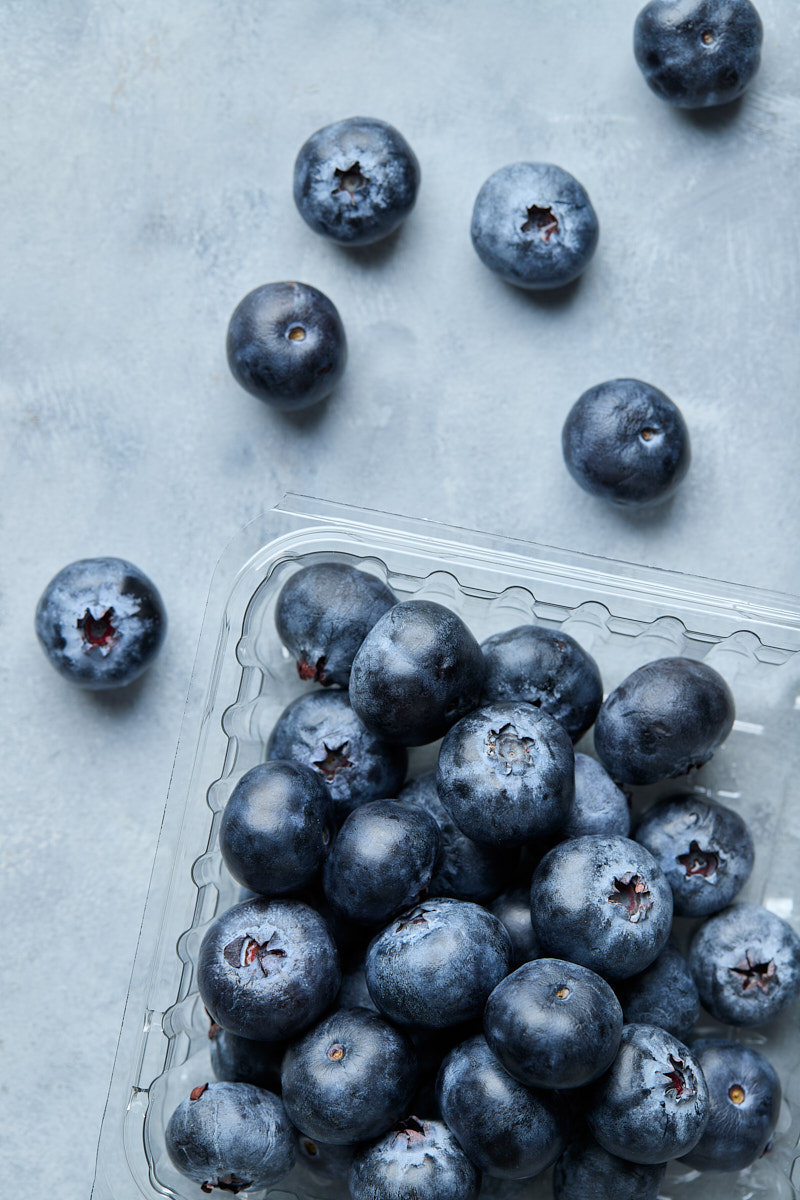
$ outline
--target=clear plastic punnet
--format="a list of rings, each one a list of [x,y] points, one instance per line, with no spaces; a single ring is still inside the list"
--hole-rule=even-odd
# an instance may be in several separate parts
[[[93,1200],[132,1200],[160,1197],[200,1200],[201,1188],[178,1173],[165,1153],[164,1128],[173,1109],[196,1086],[213,1078],[209,1059],[208,1020],[196,990],[195,967],[199,944],[211,920],[240,898],[240,889],[221,863],[217,830],[227,798],[243,772],[263,760],[269,732],[286,703],[313,685],[302,682],[274,630],[275,597],[292,571],[315,561],[349,562],[386,580],[399,597],[433,599],[458,611],[478,639],[530,621],[568,632],[598,660],[607,693],[638,665],[677,654],[707,661],[726,678],[736,698],[737,718],[731,735],[709,763],[683,780],[635,790],[634,813],[661,795],[689,788],[736,808],[750,824],[756,845],[756,867],[740,899],[761,903],[800,929],[800,599],[594,557],[542,545],[290,495],[247,527],[227,548],[214,575],[162,824],[98,1148]],[[661,1195],[679,1200],[800,1197],[800,1003],[763,1029],[725,1030],[703,1015],[695,1034],[719,1033],[764,1049],[780,1073],[784,1096],[774,1149],[742,1174],[700,1175],[680,1163],[669,1164]],[[269,1193],[248,1191],[246,1196],[304,1200],[346,1195],[346,1184],[318,1183],[303,1163]],[[411,750],[410,777],[435,764],[436,745]],[[521,1190],[526,1200],[551,1197],[550,1171]],[[591,730],[577,747],[591,753]],[[690,929],[694,923],[677,921],[678,936]]]

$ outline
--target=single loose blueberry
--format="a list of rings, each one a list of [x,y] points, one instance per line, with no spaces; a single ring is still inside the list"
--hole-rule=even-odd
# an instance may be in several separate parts
[[[248,1084],[221,1081],[199,1085],[174,1111],[166,1127],[166,1147],[170,1158],[178,1170],[200,1184],[204,1193],[219,1188],[221,1192],[234,1193],[244,1190],[265,1188],[275,1183],[290,1171],[295,1159],[294,1135],[281,1101],[271,1093]]]
[[[478,643],[462,620],[451,610],[433,601],[411,600],[397,604],[382,616],[365,638],[353,661],[349,689],[350,699],[354,710],[369,729],[385,741],[407,745],[418,745],[437,740],[462,716],[476,706],[485,677],[485,662]]]
[[[753,868],[754,849],[751,835],[744,820],[730,808],[691,793],[663,799],[646,811],[633,836],[652,853],[662,868],[672,889],[675,915],[693,917],[707,916],[728,906],[746,883]]]
[[[312,1024],[331,1006],[342,980],[338,954],[324,919],[314,910],[297,900],[261,898],[238,903],[212,922],[201,943],[197,964],[198,988],[205,1007],[215,1022],[236,1035],[260,1041],[278,1041],[294,1036]]]
[[[227,356],[232,375],[244,389],[277,409],[296,412],[317,403],[329,395],[341,379],[347,359],[347,344],[344,328],[337,309],[327,296],[310,285],[294,282],[264,284],[248,293],[237,306],[230,320],[227,336]]]
[[[373,118],[353,117],[333,123],[317,131],[302,146],[294,166],[294,199],[301,216],[315,232],[345,245],[358,246],[373,243],[387,236],[402,223],[414,207],[420,182],[420,168],[415,154],[403,136],[390,124]]]
[[[422,806],[435,818],[439,826],[441,837],[441,856],[428,890],[430,895],[449,897],[484,904],[499,894],[513,875],[519,856],[516,850],[501,850],[478,844],[464,834],[455,823],[438,796],[435,772],[431,772],[405,785],[400,793],[399,800]],[[529,921],[529,905],[526,898],[525,906]]]
[[[604,701],[594,727],[594,745],[600,759],[615,780],[635,784],[650,784],[677,777],[707,762],[731,731],[735,715],[734,700],[728,685],[719,673],[705,663],[681,657],[670,657],[652,661],[632,672]]]
[[[248,1083],[276,1093],[280,1093],[280,1081],[281,1063],[286,1046],[285,1042],[260,1042],[234,1035],[212,1021],[209,1031],[211,1064],[215,1075],[219,1080]]]
[[[773,1019],[800,995],[800,937],[786,921],[759,905],[739,903],[710,918],[697,930],[690,945],[689,964],[704,1008],[721,1023],[741,1026],[759,1025]]]
[[[609,1153],[586,1134],[570,1144],[555,1166],[553,1180],[553,1200],[657,1200],[666,1168],[666,1164],[650,1165],[627,1162]]]
[[[611,980],[624,979],[641,971],[653,962],[669,938],[673,912],[672,893],[661,869],[646,849],[628,838],[590,835],[563,842],[546,854],[534,872],[531,887],[531,909],[534,928],[545,954],[580,964]]]
[[[49,583],[38,601],[35,619],[36,633],[49,662],[64,678],[84,688],[98,690],[125,686],[141,675],[157,655],[165,636],[167,619],[162,599],[154,584],[139,568],[125,559],[106,557],[77,560],[63,568]]]
[[[641,507],[661,502],[672,495],[686,474],[690,464],[690,446],[688,430],[678,407],[659,388],[635,379],[622,378],[599,384],[584,392],[569,412],[562,431],[562,447],[565,463],[572,477],[586,492],[619,505]]]
[[[479,1016],[491,991],[508,972],[511,956],[510,938],[499,920],[476,904],[448,898],[433,898],[403,913],[371,941],[366,960],[366,976],[369,992],[381,1012],[397,1023],[435,1028],[452,1026]]]
[[[441,1122],[410,1116],[372,1145],[360,1151],[354,1159],[349,1181],[351,1200],[374,1200],[377,1196],[387,1200],[478,1200],[480,1173],[464,1153],[446,1125]]]
[[[602,680],[595,660],[568,634],[538,626],[525,625],[494,635],[481,644],[486,662],[486,678],[481,698],[481,704],[518,700],[526,701],[540,708],[565,727],[573,742],[577,741],[595,720],[603,699]]]
[[[487,704],[467,715],[446,734],[440,749],[437,771],[437,787],[440,799],[460,829],[476,842],[497,847],[513,847],[560,828],[566,816],[574,794],[574,752],[568,731],[545,712],[524,701]]]
[[[639,13],[634,28],[634,54],[648,86],[659,98],[679,107],[700,108],[728,103],[742,94],[758,71],[763,37],[762,21],[751,0],[651,0]]]
[[[518,162],[499,169],[488,178],[479,191],[472,214],[471,235],[474,248],[484,264],[507,282],[526,289],[547,289],[562,286],[576,279],[586,268],[596,248],[599,232],[598,220],[586,190],[574,177],[560,167],[548,163]]]
[[[332,1144],[351,1144],[379,1136],[405,1111],[417,1085],[417,1058],[410,1039],[375,1013],[361,1008],[337,1010],[291,1044],[285,1054],[282,1067],[282,1094],[287,1113],[295,1126],[310,1137]]]
[[[378,578],[354,567],[340,563],[319,563],[302,568],[283,585],[276,603],[275,620],[279,636],[296,660],[298,673],[302,679],[318,682],[324,686],[337,685],[347,688],[353,659],[365,636],[376,622],[397,600],[391,590]]]
[[[694,1148],[682,1161],[696,1170],[724,1172],[743,1170],[770,1149],[781,1106],[781,1084],[775,1069],[764,1055],[752,1047],[724,1039],[708,1038],[695,1041],[691,1048],[703,1072],[709,1090],[709,1119],[701,1138]]]
[[[611,1065],[618,1051],[623,1022],[622,1009],[610,985],[596,973],[572,963],[550,958],[539,958],[522,966],[502,980],[490,995],[484,1013],[484,1030],[487,1042],[503,1066],[515,1079],[532,1087],[567,1089],[584,1086],[597,1078]]]
[[[674,942],[670,940],[654,962],[642,972],[618,984],[616,988],[626,1022],[657,1025],[685,1043],[700,1015],[700,999],[688,963]]]
[[[568,839],[591,834],[604,834],[628,837],[630,832],[630,812],[626,796],[614,783],[601,763],[585,754],[576,751],[575,758],[575,796],[561,828]]]
[[[235,787],[224,810],[219,835],[220,849],[227,868],[239,883],[257,893],[274,896],[285,895],[302,889],[313,881],[329,852],[334,834],[333,808],[325,785],[317,772],[302,764],[276,760],[255,766],[245,773]]]
[[[403,783],[407,768],[407,753],[402,747],[388,744],[367,728],[351,706],[347,693],[339,691],[314,691],[290,703],[278,719],[267,746],[268,759],[287,759],[313,768],[323,779],[333,802],[336,821],[340,824],[355,807],[371,800],[395,796]]]
[[[515,969],[525,963],[541,956],[541,948],[531,920],[530,885],[513,888],[501,894],[489,907],[489,911],[499,919],[510,935],[512,946],[512,955],[511,968]]]
[[[383,924],[399,911],[412,905],[428,890],[440,852],[440,832],[435,818],[422,807],[393,800],[376,800],[360,806],[350,813],[342,825],[324,867],[323,881],[326,898],[338,916],[369,924]]]
[[[453,1049],[443,1061],[437,1082],[437,1092],[444,1120],[471,1161],[488,1175],[506,1179],[523,1179],[539,1174],[556,1160],[564,1148],[566,1121],[561,1101],[555,1093],[535,1090],[520,1083],[507,1073],[482,1036],[476,1036]]]
[[[689,1153],[700,1139],[708,1118],[708,1092],[702,1072],[694,1055],[684,1044],[660,1028],[643,1024],[624,1025],[618,1055],[608,1072],[593,1085],[587,1120],[592,1136],[610,1153],[634,1163],[659,1164]]]

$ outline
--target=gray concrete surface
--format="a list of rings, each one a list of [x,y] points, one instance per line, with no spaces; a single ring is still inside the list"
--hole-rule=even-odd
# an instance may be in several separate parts
[[[0,605],[3,753],[0,1177],[9,1196],[40,1188],[62,1200],[85,1198],[164,797],[211,572],[224,544],[247,521],[289,489],[539,540],[625,559],[800,593],[798,433],[796,162],[800,25],[795,0],[758,0],[766,28],[763,68],[749,95],[729,111],[694,116],[670,110],[648,93],[629,45],[638,0],[406,1],[402,3],[250,0],[3,0],[0,39],[5,51],[0,128],[0,387],[3,481]],[[139,685],[119,695],[78,695],[49,668],[32,635],[33,608],[47,580],[69,560],[101,553],[129,557],[157,580],[172,622],[163,657]],[[695,462],[682,491],[666,509],[641,518],[610,511],[575,488],[560,460],[560,425],[584,388],[615,375],[636,375],[658,384],[680,404],[692,432]],[[490,171],[523,158],[553,160],[579,176],[600,214],[601,245],[587,276],[565,296],[537,298],[514,291],[489,275],[470,248],[468,229],[473,197]],[[418,206],[403,230],[385,246],[350,254],[313,236],[293,209],[290,173],[299,144],[318,126],[357,112],[396,123],[420,156],[423,180]],[[240,296],[262,282],[302,278],[328,293],[342,312],[352,348],[346,381],[327,405],[300,417],[280,417],[237,388],[224,361],[225,324]]]

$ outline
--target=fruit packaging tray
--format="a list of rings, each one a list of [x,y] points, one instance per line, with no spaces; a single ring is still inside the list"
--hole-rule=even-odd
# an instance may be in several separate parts
[[[217,844],[219,818],[233,787],[243,772],[264,759],[267,737],[284,706],[305,688],[274,630],[274,605],[280,588],[297,566],[323,560],[350,562],[385,579],[400,598],[436,599],[461,614],[478,639],[532,621],[569,632],[598,660],[606,693],[636,666],[655,658],[679,654],[708,661],[726,678],[736,696],[737,718],[732,734],[710,762],[689,777],[688,786],[735,807],[750,823],[756,846],[756,868],[740,898],[761,903],[800,928],[800,599],[596,558],[538,545],[288,495],[281,504],[248,526],[226,550],[214,577],[165,809],[98,1149],[93,1200],[137,1200],[141,1197],[199,1198],[201,1189],[177,1173],[167,1158],[163,1130],[171,1112],[193,1087],[211,1078],[207,1021],[196,987],[194,963],[209,921],[239,898],[240,889],[223,867]],[[759,1196],[780,1200],[800,1196],[800,1005],[766,1028],[725,1032],[764,1049],[779,1071],[785,1096],[773,1152],[741,1175],[700,1176],[677,1163],[668,1168],[661,1195],[688,1200]],[[281,1200],[315,1200],[342,1194],[342,1185],[309,1184],[306,1171],[297,1170],[267,1194]],[[634,815],[659,795],[682,789],[685,780],[635,790]],[[411,751],[410,777],[435,765],[436,745]],[[522,1193],[529,1200],[550,1197],[550,1171]],[[715,1023],[703,1015],[695,1033],[712,1032]],[[678,936],[692,928],[693,922],[675,922]],[[578,747],[591,752],[591,730]]]

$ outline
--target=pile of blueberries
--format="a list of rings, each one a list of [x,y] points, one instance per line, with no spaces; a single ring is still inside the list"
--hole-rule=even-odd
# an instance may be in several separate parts
[[[238,779],[223,813],[218,841],[226,867],[247,893],[208,927],[197,960],[197,986],[209,1016],[214,1082],[201,1081],[168,1120],[165,1145],[174,1164],[207,1191],[269,1187],[298,1163],[295,1177],[361,1200],[459,1200],[513,1196],[552,1165],[555,1200],[654,1200],[669,1159],[706,1172],[747,1167],[771,1146],[782,1092],[775,1070],[759,1050],[722,1037],[690,1040],[701,1007],[727,1026],[750,1027],[772,1020],[800,995],[800,938],[784,920],[758,905],[734,902],[753,867],[753,839],[739,814],[694,792],[676,792],[645,810],[631,839],[629,799],[620,788],[677,778],[708,761],[733,727],[734,699],[722,676],[704,662],[676,656],[645,663],[606,697],[595,660],[565,632],[528,624],[491,636],[481,646],[457,614],[433,600],[399,600],[381,579],[345,563],[320,561],[296,570],[276,597],[276,631],[311,689],[287,705],[272,731],[265,760]],[[437,770],[406,782],[407,748],[441,740]],[[699,919],[685,958],[671,936],[674,915]],[[592,725],[597,760],[572,748]]]

